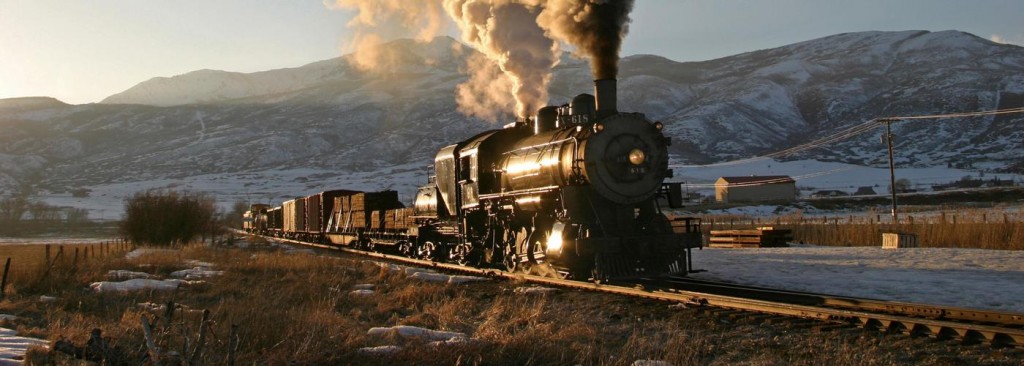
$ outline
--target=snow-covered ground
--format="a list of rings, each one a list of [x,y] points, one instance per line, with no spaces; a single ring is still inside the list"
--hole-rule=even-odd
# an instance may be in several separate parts
[[[210,174],[183,178],[113,183],[87,187],[90,191],[89,197],[74,197],[69,193],[43,193],[37,198],[53,206],[81,208],[89,211],[89,219],[101,221],[121,220],[124,212],[124,202],[137,192],[153,189],[172,189],[181,191],[204,192],[213,195],[222,211],[229,212],[233,203],[240,201],[278,205],[287,200],[332,189],[344,189],[374,191],[391,189],[399,192],[399,198],[405,202],[411,203],[417,187],[426,183],[427,171],[425,167],[417,164],[407,164],[369,172],[350,173],[312,169],[296,169],[243,173]]]
[[[397,190],[403,202],[412,203],[417,187],[426,183],[427,168],[416,164],[406,164],[376,171],[352,173],[311,169],[296,169],[241,173],[210,174],[183,178],[116,183],[88,187],[91,191],[89,197],[73,197],[70,193],[43,194],[38,198],[54,206],[82,208],[89,210],[91,220],[120,220],[123,214],[124,200],[136,192],[157,188],[166,188],[210,193],[216,198],[221,209],[228,211],[233,203],[239,201],[277,205],[286,200],[331,189],[348,189],[370,191],[389,189]],[[711,166],[694,166],[674,165],[675,178],[669,180],[686,182],[688,191],[714,196],[714,181],[723,176],[776,175],[788,175],[796,179],[798,187],[809,189],[801,194],[809,194],[816,190],[840,190],[852,193],[862,186],[871,186],[881,195],[888,191],[889,171],[887,167],[872,167],[807,160],[780,162],[773,160],[761,160],[742,164]],[[898,179],[904,178],[924,188],[934,184],[954,182],[965,176],[988,180],[995,178],[1024,182],[1024,175],[987,173],[982,177],[979,171],[940,167],[924,168],[898,168],[895,173]]]
[[[685,181],[691,190],[714,196],[713,184],[721,176],[750,176],[787,175],[794,178],[799,189],[805,187],[814,190],[837,190],[853,193],[861,186],[870,186],[879,194],[887,194],[891,174],[888,167],[869,167],[849,164],[802,160],[781,162],[770,159],[734,164],[706,166],[672,165],[676,177],[671,181]],[[974,179],[989,180],[996,178],[1006,181],[1024,182],[1024,175],[986,172],[983,177],[979,170],[969,170],[943,167],[909,168],[898,167],[895,171],[895,179],[908,179],[914,187],[930,189],[930,185],[954,182],[966,176],[970,176]]]
[[[709,271],[693,274],[693,278],[726,281],[740,284],[859,297],[1024,313],[1024,252],[969,249],[935,248],[883,249],[876,247],[826,247],[806,245],[795,245],[787,248],[733,249],[706,248],[694,251],[694,267]]]
[[[49,342],[45,340],[17,336],[15,330],[0,328],[0,366],[15,365],[22,365],[21,359],[29,348],[33,346],[48,346]],[[0,318],[8,317],[3,314],[0,314]]]

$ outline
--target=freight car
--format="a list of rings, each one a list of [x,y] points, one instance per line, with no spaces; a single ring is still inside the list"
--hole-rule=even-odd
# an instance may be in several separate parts
[[[243,229],[249,232],[260,233],[266,233],[268,221],[267,211],[271,206],[264,204],[252,204],[248,210],[244,214],[242,223]]]
[[[283,226],[276,232],[276,212],[267,216],[272,235],[379,250],[389,248],[409,256],[511,270],[551,268],[561,275],[581,280],[595,280],[688,272],[690,249],[700,246],[699,224],[691,219],[672,221],[662,211],[662,204],[677,208],[681,203],[680,185],[664,183],[673,173],[668,168],[668,139],[662,132],[663,125],[637,113],[623,113],[616,110],[616,80],[596,80],[595,95],[581,94],[565,105],[540,108],[537,115],[441,148],[434,158],[433,173],[426,184],[418,189],[413,208],[404,208],[394,191],[367,193],[348,191],[328,191],[282,203]]]

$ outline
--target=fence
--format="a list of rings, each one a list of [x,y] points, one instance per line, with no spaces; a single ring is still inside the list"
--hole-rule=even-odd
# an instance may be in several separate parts
[[[790,229],[793,235],[793,242],[837,246],[881,246],[883,232],[898,232],[916,235],[920,247],[950,247],[1011,250],[1024,250],[1024,212],[967,211],[902,214],[898,224],[892,223],[891,216],[879,214],[806,217],[800,214],[782,215],[769,218],[754,218],[739,216],[710,216],[703,218],[703,231],[720,230],[751,229],[760,226],[772,226],[779,229]]]
[[[4,251],[4,255],[0,256],[0,260],[4,260],[3,276],[0,280],[0,300],[5,296],[8,284],[17,283],[21,279],[46,279],[59,266],[77,266],[86,264],[116,255],[120,255],[134,248],[131,243],[119,239],[115,240],[91,243],[54,245],[48,244],[5,245],[0,247]]]

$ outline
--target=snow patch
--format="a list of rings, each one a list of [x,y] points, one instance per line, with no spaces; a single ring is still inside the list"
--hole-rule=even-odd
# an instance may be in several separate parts
[[[28,349],[35,346],[49,347],[49,341],[26,337],[21,337],[16,335],[17,331],[12,329],[0,328],[0,365],[20,365],[23,358]]]
[[[107,272],[106,277],[110,279],[120,280],[139,279],[148,279],[153,277],[151,274],[143,272],[138,272],[127,270],[111,270]]]
[[[361,354],[378,356],[389,355],[399,352],[402,348],[398,346],[390,345],[386,345],[385,346],[369,347],[361,348],[357,351]]]
[[[108,291],[124,292],[148,289],[157,290],[174,290],[184,284],[190,285],[200,283],[197,281],[185,281],[177,279],[158,280],[148,279],[134,279],[130,280],[117,282],[104,281],[91,283],[90,288],[95,292],[110,292]]]
[[[208,269],[210,267],[198,266],[193,268],[184,270],[176,271],[170,274],[172,277],[188,279],[203,278],[218,276],[223,275],[224,271],[219,271]]]
[[[392,327],[374,327],[368,330],[367,335],[372,336],[382,336],[393,333],[405,338],[415,338],[433,341],[448,341],[457,338],[467,338],[465,333],[434,330],[414,326],[400,325]]]
[[[546,294],[551,293],[556,291],[558,289],[539,286],[525,286],[523,287],[519,287],[513,290],[514,293],[519,294],[529,294],[533,295],[542,294]]]
[[[795,245],[789,248],[727,249],[706,248],[693,252],[695,267],[709,271],[692,274],[692,278],[723,281],[747,285],[857,297],[1013,312],[1024,312],[1024,252],[971,249],[937,248],[923,248],[888,250],[877,247],[824,247],[805,245]]]

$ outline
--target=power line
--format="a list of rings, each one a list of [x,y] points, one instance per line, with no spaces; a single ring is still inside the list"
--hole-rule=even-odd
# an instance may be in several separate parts
[[[907,120],[930,119],[937,119],[956,118],[971,117],[993,115],[1011,114],[1018,113],[1024,113],[1024,107],[1020,107],[1016,108],[1012,108],[999,110],[956,113],[943,114],[911,116],[889,117],[875,119],[880,121],[885,120]]]

